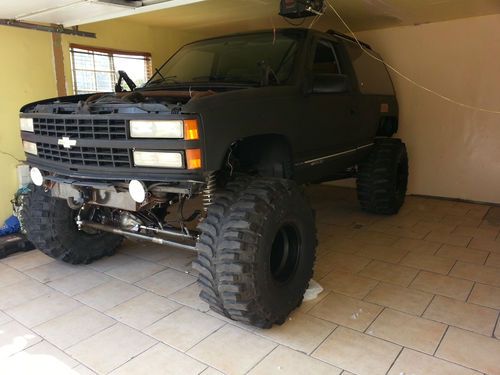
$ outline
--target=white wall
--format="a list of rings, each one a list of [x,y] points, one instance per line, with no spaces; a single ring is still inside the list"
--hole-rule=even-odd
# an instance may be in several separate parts
[[[423,91],[393,75],[401,109],[399,136],[407,143],[411,162],[409,193],[500,203],[500,114],[490,114],[462,108]],[[420,83],[464,103],[500,111],[500,14],[431,24],[361,32],[359,37],[373,46],[387,61]]]

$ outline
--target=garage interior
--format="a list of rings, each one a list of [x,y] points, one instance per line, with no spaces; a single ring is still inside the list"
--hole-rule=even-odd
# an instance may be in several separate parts
[[[146,79],[183,45],[197,40],[239,32],[287,27],[313,28],[322,31],[333,29],[349,34],[334,8],[359,39],[369,43],[389,63],[400,107],[399,137],[406,143],[410,157],[410,177],[406,202],[398,215],[385,217],[365,213],[359,208],[353,179],[305,187],[315,211],[319,242],[314,277],[324,290],[316,298],[304,302],[284,324],[265,331],[219,316],[198,298],[197,272],[190,267],[197,254],[128,240],[115,255],[87,265],[75,266],[59,262],[37,250],[17,253],[0,260],[0,374],[345,374],[367,375],[386,374],[500,374],[500,164],[498,160],[500,146],[500,69],[500,4],[495,0],[329,0],[324,15],[289,22],[279,16],[279,0],[181,0],[137,2],[74,0],[41,1],[25,0],[0,5],[0,81],[5,89],[0,102],[0,154],[3,176],[0,182],[0,221],[12,216],[12,198],[26,178],[19,166],[25,158],[19,132],[19,110],[23,105],[37,100],[113,88],[112,72],[102,79],[88,77],[75,61],[98,55],[132,70],[136,80]],[[29,23],[48,30],[27,29]]]

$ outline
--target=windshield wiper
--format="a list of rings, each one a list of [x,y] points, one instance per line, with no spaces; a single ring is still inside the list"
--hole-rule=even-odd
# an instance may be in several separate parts
[[[161,77],[161,78],[155,80],[148,83],[147,86],[163,84],[162,83],[168,82],[176,84],[178,84],[182,83],[174,79],[178,77],[176,75],[172,76],[168,76],[166,77],[162,75],[158,72]]]

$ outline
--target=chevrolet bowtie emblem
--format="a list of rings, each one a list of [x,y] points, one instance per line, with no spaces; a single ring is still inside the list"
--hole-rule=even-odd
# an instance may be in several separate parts
[[[58,140],[58,144],[62,146],[67,149],[71,149],[74,146],[76,146],[77,142],[76,140],[72,140],[68,137],[63,137],[63,138]]]

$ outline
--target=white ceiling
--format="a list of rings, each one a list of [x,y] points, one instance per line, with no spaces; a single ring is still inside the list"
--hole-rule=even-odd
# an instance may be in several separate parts
[[[76,2],[73,0],[40,0],[36,1],[32,0],[19,0],[15,1],[3,1],[3,2],[0,8],[0,17],[9,19],[13,19],[20,16],[30,13],[35,9],[39,10],[62,6],[70,4]]]
[[[159,10],[168,9],[189,4],[200,2],[205,0],[142,0],[138,1],[128,0],[18,0],[14,1],[6,0],[2,0],[2,4],[0,7],[0,18],[7,19],[14,19],[20,21],[27,21],[56,24],[61,24],[68,27],[94,22]]]
[[[46,23],[61,24],[67,27],[122,17],[134,22],[150,25],[174,28],[179,30],[194,31],[211,34],[286,26],[285,20],[278,16],[279,0],[89,0],[0,0],[0,18]],[[500,0],[326,0],[338,9],[355,31],[427,23],[476,16],[500,13]],[[315,24],[315,28],[321,29],[334,28],[343,30],[332,10],[327,10],[326,14]],[[312,17],[303,21],[306,28],[311,23]]]
[[[500,13],[500,0],[327,0],[330,4],[334,5],[355,31],[399,26],[412,25]],[[206,1],[184,7],[128,17],[132,21],[150,25],[170,27],[183,30],[196,31],[212,34],[259,29],[285,26],[288,24],[278,15],[279,7],[279,0],[206,0]],[[330,8],[326,12],[313,27],[320,29],[335,28],[341,30],[345,30]],[[312,22],[312,18],[307,18],[303,24],[306,28]]]

